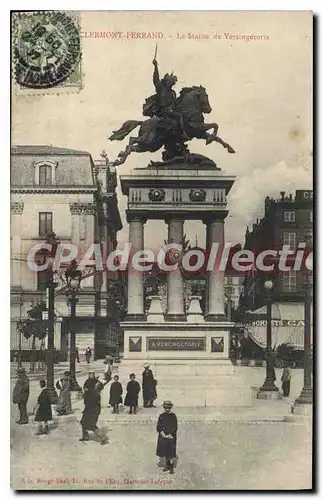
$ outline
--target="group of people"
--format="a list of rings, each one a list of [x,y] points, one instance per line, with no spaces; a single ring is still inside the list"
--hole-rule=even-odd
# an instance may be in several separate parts
[[[143,405],[145,408],[155,406],[153,404],[157,397],[157,393],[156,389],[157,383],[155,379],[148,363],[145,363],[142,375]],[[136,414],[137,412],[139,393],[141,389],[140,385],[137,381],[134,372],[129,375],[130,380],[127,384],[126,390],[126,394],[123,405],[129,407],[129,414]],[[122,399],[123,389],[121,384],[119,381],[119,376],[116,374],[110,388],[110,396],[109,403],[113,409],[113,413],[119,413],[119,405],[122,404]]]
[[[111,370],[106,369],[103,382],[91,371],[83,386],[84,396],[84,408],[81,420],[82,436],[79,441],[90,441],[90,431],[96,436],[102,445],[108,444],[109,440],[105,430],[98,427],[98,419],[101,412],[101,393],[105,386],[111,380],[112,362],[108,361]],[[157,425],[158,436],[156,453],[158,457],[165,459],[165,466],[163,470],[173,474],[176,455],[177,426],[177,416],[171,411],[173,404],[169,401],[165,401],[163,405],[164,411],[159,417]],[[35,420],[38,424],[38,434],[48,434],[49,430],[48,423],[53,419],[50,394],[44,379],[39,381],[41,391],[38,397],[36,406],[34,410]],[[28,424],[27,404],[29,396],[29,380],[24,368],[18,368],[17,373],[18,377],[13,392],[13,403],[18,405],[20,413],[18,424]],[[72,411],[70,391],[71,383],[70,372],[66,371],[61,379],[57,382],[56,387],[60,392],[57,405],[55,409],[59,415],[66,415]],[[157,397],[156,387],[157,383],[147,362],[144,367],[142,384],[144,407],[152,407],[154,401]],[[131,373],[124,404],[129,407],[129,413],[136,413],[138,405],[140,386],[136,379],[135,374]],[[118,407],[122,400],[122,387],[119,381],[119,377],[116,375],[110,389],[110,402],[114,413],[118,413]]]
[[[104,381],[100,381],[94,372],[90,372],[88,378],[84,384],[84,408],[82,417],[80,422],[82,429],[82,433],[81,442],[90,441],[90,431],[96,436],[102,445],[106,445],[109,441],[108,437],[104,429],[98,427],[98,420],[101,410],[101,393],[107,383],[111,380],[105,371]],[[158,434],[157,443],[156,455],[161,458],[165,459],[165,464],[163,471],[174,475],[174,466],[176,457],[177,437],[178,424],[176,415],[171,411],[173,406],[172,401],[165,401],[163,405],[164,411],[159,417],[156,430]],[[138,398],[140,390],[140,386],[135,377],[135,373],[130,374],[130,380],[127,385],[127,391],[124,404],[130,408],[129,413],[136,413],[138,405]],[[146,406],[151,406],[156,396],[156,382],[150,369],[147,363],[143,375],[143,391],[148,399],[144,400]],[[118,413],[118,407],[122,400],[122,386],[116,374],[110,388],[110,396],[109,403],[113,408],[113,413]]]

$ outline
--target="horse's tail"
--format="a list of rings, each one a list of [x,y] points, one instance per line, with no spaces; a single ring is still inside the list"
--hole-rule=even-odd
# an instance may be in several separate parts
[[[130,132],[143,123],[142,121],[131,120],[127,120],[129,121],[124,122],[120,129],[116,131],[113,131],[113,133],[109,138],[110,141],[116,140],[120,141],[124,139]]]

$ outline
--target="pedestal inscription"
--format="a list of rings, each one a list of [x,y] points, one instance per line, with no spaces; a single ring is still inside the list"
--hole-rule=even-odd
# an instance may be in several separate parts
[[[185,338],[182,337],[178,338],[147,338],[147,350],[173,350],[177,351],[178,350],[201,351],[205,351],[206,345],[205,338]]]

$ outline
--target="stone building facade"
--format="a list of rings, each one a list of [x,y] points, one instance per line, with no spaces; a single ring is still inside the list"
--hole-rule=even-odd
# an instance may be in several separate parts
[[[270,249],[277,250],[282,249],[283,245],[289,245],[290,249],[296,251],[299,243],[304,242],[308,235],[313,242],[313,190],[296,190],[295,195],[286,196],[285,192],[280,192],[281,196],[278,200],[266,196],[265,203],[265,214],[263,218],[254,223],[251,232],[248,227],[246,231],[244,249],[250,250],[255,253]],[[304,273],[292,270],[284,273],[277,273],[271,277],[274,283],[272,300],[278,303],[285,302],[304,303]],[[255,310],[265,305],[266,293],[264,287],[265,276],[250,270],[244,281],[244,287],[241,305],[248,310]]]
[[[19,318],[25,318],[28,310],[33,304],[46,299],[46,278],[44,274],[31,271],[27,263],[27,257],[31,248],[35,245],[44,242],[49,231],[54,231],[58,240],[63,243],[74,243],[77,247],[79,260],[93,242],[107,245],[111,250],[117,246],[117,233],[122,227],[115,190],[116,186],[116,173],[111,171],[109,163],[105,157],[96,164],[88,152],[49,146],[13,146],[11,152],[11,350],[17,350],[21,341],[22,351],[29,351],[31,347],[31,340],[21,339],[16,330],[16,324]],[[88,345],[94,350],[96,357],[106,354],[109,331],[117,329],[117,316],[110,303],[114,300],[110,278],[104,270],[96,273],[82,281],[77,307],[76,341],[81,355]],[[63,358],[67,357],[68,343],[68,325],[69,311],[66,294],[60,294],[58,289],[55,300],[55,346]],[[119,277],[112,277],[116,282]]]

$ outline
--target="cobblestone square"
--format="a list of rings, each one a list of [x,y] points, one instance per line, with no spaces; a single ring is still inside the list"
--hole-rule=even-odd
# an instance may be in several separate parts
[[[155,454],[157,436],[154,422],[143,423],[111,422],[111,410],[104,407],[98,423],[108,431],[110,443],[104,446],[95,441],[80,442],[81,428],[79,423],[82,405],[74,403],[75,411],[71,416],[56,418],[49,435],[35,436],[36,428],[31,419],[28,425],[19,426],[15,424],[18,409],[12,405],[11,450],[11,483],[13,489],[122,489],[183,490],[187,489],[206,490],[268,489],[279,490],[311,488],[311,429],[309,424],[285,422],[245,422],[183,423],[179,424],[178,447],[178,461],[175,474],[170,476],[157,466],[158,460]],[[34,380],[28,407],[30,412],[35,401],[38,389]],[[178,409],[177,414],[180,418],[182,410]]]

